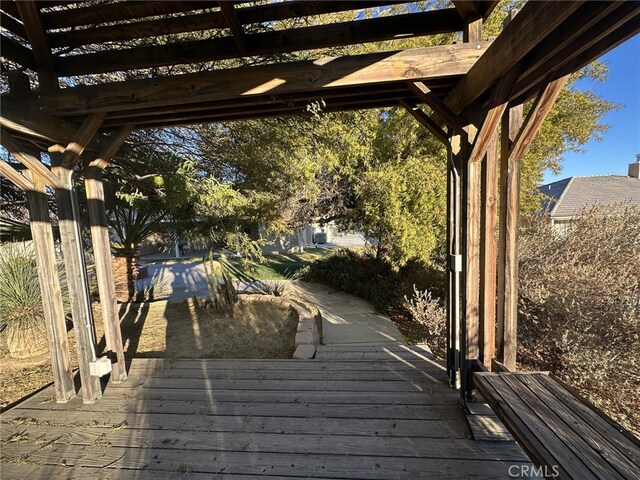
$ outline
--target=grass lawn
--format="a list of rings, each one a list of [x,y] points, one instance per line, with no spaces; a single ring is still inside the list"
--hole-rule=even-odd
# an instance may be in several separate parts
[[[316,260],[329,256],[335,250],[328,248],[315,248],[309,249],[302,253],[291,253],[266,256],[265,262],[261,264],[252,262],[249,269],[244,268],[240,259],[234,258],[227,259],[231,267],[232,276],[241,280],[255,280],[282,279]]]

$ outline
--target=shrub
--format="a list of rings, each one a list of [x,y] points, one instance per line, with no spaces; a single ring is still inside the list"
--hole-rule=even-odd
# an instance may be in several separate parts
[[[636,419],[635,431],[640,431],[637,397],[637,373],[640,368],[640,207],[619,206],[605,210],[594,207],[583,210],[571,223],[565,232],[553,234],[548,223],[541,219],[536,220],[522,233],[520,241],[519,340],[520,361],[525,367],[552,371],[577,388],[622,423]]]
[[[304,276],[311,280],[317,281],[368,300],[380,311],[388,313],[402,307],[405,296],[413,294],[414,285],[420,290],[429,289],[435,297],[442,297],[444,276],[441,270],[418,261],[409,261],[405,266],[395,269],[386,261],[378,261],[370,252],[363,252],[347,249],[338,249],[331,255],[315,261],[304,271]]]
[[[433,297],[429,290],[419,290],[414,284],[412,297],[404,296],[404,301],[403,306],[411,315],[414,321],[415,321],[424,327],[428,343],[433,352],[440,358],[444,358],[446,353],[446,324],[447,318],[446,309],[442,300],[438,298]]]
[[[47,335],[44,320],[44,315],[34,250],[31,243],[11,243],[0,246],[0,311],[2,315],[2,323],[6,325],[4,332],[10,356],[16,358],[28,358],[40,355],[47,351]]]

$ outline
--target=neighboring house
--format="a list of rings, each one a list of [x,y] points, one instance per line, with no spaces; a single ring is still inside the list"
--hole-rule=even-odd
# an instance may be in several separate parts
[[[542,213],[550,216],[552,229],[557,232],[562,232],[574,216],[587,206],[606,206],[625,203],[629,205],[640,206],[640,153],[635,162],[629,165],[629,172],[627,176],[617,175],[587,176],[575,176],[545,185],[539,186],[539,191],[546,197],[542,205]]]

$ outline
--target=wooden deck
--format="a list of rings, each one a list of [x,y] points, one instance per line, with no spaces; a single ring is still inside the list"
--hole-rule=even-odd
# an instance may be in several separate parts
[[[530,464],[520,447],[512,442],[488,442],[471,439],[458,393],[447,386],[444,368],[426,353],[395,347],[328,347],[320,351],[321,360],[184,360],[136,359],[131,362],[129,379],[121,384],[106,387],[102,400],[86,406],[77,398],[65,404],[56,404],[51,387],[2,414],[2,479],[96,478],[105,479],[223,478],[229,480],[258,476],[275,477],[374,479],[396,479],[509,478],[509,467]]]

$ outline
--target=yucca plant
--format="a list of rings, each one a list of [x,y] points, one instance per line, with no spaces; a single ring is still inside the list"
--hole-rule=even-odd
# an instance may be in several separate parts
[[[48,349],[47,338],[41,294],[33,245],[29,243],[7,243],[0,246],[0,308],[1,322],[5,327],[4,332],[10,357],[22,359],[34,357],[45,353]]]
[[[226,266],[225,258],[221,257],[218,261],[214,260],[211,251],[208,257],[203,259],[210,299],[214,309],[219,313],[229,313],[233,311],[233,307],[238,301],[237,291],[233,284],[231,276]]]

